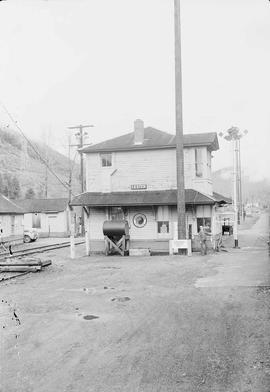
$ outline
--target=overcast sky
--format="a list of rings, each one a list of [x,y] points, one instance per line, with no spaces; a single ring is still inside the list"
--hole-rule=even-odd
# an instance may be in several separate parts
[[[94,124],[96,128],[91,128],[89,142],[96,142],[132,131],[135,118],[142,118],[147,126],[152,126],[171,133],[175,133],[174,108],[174,39],[173,0],[7,0],[0,3],[0,100],[16,118],[26,134],[39,139],[47,129],[51,132],[50,142],[53,147],[64,148],[66,144],[67,127],[79,124]],[[270,176],[270,113],[270,1],[264,0],[181,0],[184,128],[185,133],[223,131],[234,125],[249,131],[242,142],[242,157],[244,170],[256,179]],[[213,164],[215,169],[231,165],[230,143],[220,140],[220,151],[216,152]],[[0,107],[0,124],[4,125],[10,122]]]

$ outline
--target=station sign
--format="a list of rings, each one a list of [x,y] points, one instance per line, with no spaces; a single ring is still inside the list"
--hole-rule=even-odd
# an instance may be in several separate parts
[[[132,184],[131,186],[131,190],[142,190],[147,189],[147,185],[145,184]]]

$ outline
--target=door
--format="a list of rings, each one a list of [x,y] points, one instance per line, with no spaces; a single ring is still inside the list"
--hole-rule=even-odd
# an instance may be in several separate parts
[[[57,215],[49,215],[48,218],[48,223],[49,235],[51,235],[53,233],[57,233],[59,231],[57,225],[58,227],[57,222]]]
[[[11,235],[14,235],[15,233],[15,217],[13,214],[11,217]]]

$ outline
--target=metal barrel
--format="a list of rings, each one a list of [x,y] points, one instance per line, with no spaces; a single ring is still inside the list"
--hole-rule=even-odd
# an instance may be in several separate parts
[[[129,226],[127,221],[123,220],[114,220],[110,221],[105,221],[103,224],[103,234],[109,237],[118,236],[129,235]]]

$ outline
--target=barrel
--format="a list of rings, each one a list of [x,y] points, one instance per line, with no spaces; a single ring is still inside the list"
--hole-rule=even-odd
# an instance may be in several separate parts
[[[114,220],[110,221],[105,221],[103,225],[103,234],[109,237],[128,235],[129,235],[129,226],[127,221],[123,220]]]

